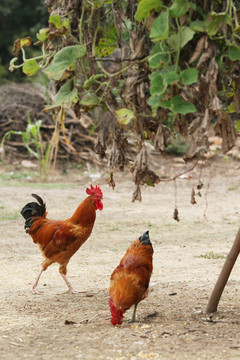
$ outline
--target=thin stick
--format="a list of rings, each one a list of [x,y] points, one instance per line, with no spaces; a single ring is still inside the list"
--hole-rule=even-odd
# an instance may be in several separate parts
[[[173,181],[175,180],[182,175],[183,175],[193,170],[196,166],[199,160],[200,159],[197,159],[193,166],[189,169],[183,172],[176,175],[172,178],[166,179],[160,179],[160,182]]]
[[[232,270],[240,251],[240,227],[239,229],[234,242],[230,251],[226,259],[220,274],[213,290],[208,302],[205,312],[208,313],[212,313],[217,311],[218,304],[219,302],[224,289]]]
[[[205,195],[205,207],[203,215],[206,219],[206,214],[208,207],[208,194],[210,186],[211,172],[211,162],[210,164],[209,175],[209,179],[208,181],[206,190]]]
[[[96,317],[97,317],[97,314],[95,314],[92,318],[88,319],[84,319],[79,321],[79,324],[86,322],[90,322],[91,321]]]

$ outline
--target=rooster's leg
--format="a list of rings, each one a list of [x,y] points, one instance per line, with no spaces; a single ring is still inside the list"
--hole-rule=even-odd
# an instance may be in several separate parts
[[[31,289],[32,292],[37,294],[41,294],[44,292],[42,291],[37,290],[37,285],[41,275],[44,270],[45,269],[41,266],[40,265],[40,270],[34,283],[32,284]]]
[[[78,291],[73,289],[67,278],[65,274],[61,273],[60,273],[66,283],[68,287],[70,292],[74,294],[79,293],[86,293],[86,291]]]
[[[40,266],[40,270],[34,283],[32,284],[31,288],[32,292],[36,293],[37,294],[41,294],[44,292],[42,291],[37,290],[37,285],[43,271],[45,271],[48,267],[50,265],[54,262],[53,261],[49,259],[45,259],[41,264]]]
[[[78,291],[73,289],[69,281],[66,276],[67,272],[67,267],[68,261],[64,262],[66,263],[60,264],[59,268],[59,272],[63,278],[66,283],[68,287],[70,292],[74,294],[79,293],[83,293],[87,291]]]
[[[134,307],[132,317],[130,321],[130,323],[136,322],[135,321],[136,314],[137,304],[134,304]]]

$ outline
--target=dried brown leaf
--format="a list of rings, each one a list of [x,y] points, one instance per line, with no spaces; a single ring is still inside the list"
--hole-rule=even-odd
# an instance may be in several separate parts
[[[180,220],[178,214],[178,209],[176,208],[175,207],[173,215],[173,219],[177,221],[178,223]]]
[[[102,159],[106,156],[106,152],[107,146],[106,141],[105,130],[103,126],[102,125],[98,133],[98,134],[94,148],[95,151],[100,157]]]
[[[133,174],[133,179],[136,185],[141,185],[146,184],[152,186],[153,186],[158,183],[159,183],[160,180],[158,175],[153,171],[148,168],[148,157],[145,145],[143,143],[143,145],[139,153],[136,158],[135,163],[131,170]],[[134,200],[137,193],[138,196],[139,190],[136,189],[135,191]],[[136,199],[138,199],[137,195]]]
[[[209,110],[207,108],[205,111],[205,114],[204,114],[201,126],[201,129],[205,131],[209,130],[210,124]]]
[[[136,200],[140,202],[141,202],[142,199],[141,194],[141,190],[139,185],[136,185],[135,189],[132,196],[132,202],[134,202]]]
[[[143,47],[145,40],[145,36],[139,38],[139,34],[135,32],[132,32],[131,34],[130,43],[130,47],[132,52],[130,58],[132,60],[133,60],[138,57],[141,56],[143,48]]]
[[[196,60],[201,54],[204,49],[207,48],[207,36],[205,35],[201,37],[198,41],[195,49],[189,61],[189,65],[190,64]]]
[[[200,190],[201,190],[204,184],[203,183],[200,179],[197,185],[197,189]]]
[[[122,170],[123,170],[128,161],[127,162],[126,154],[129,150],[128,142],[124,134],[122,129],[118,128],[116,128],[114,133],[113,136],[113,141],[111,149],[109,158],[108,165],[111,168],[119,167],[121,171]]]
[[[32,38],[30,37],[24,37],[26,38],[16,39],[13,46],[13,50],[12,51],[14,56],[17,57],[19,54],[20,49],[25,46],[29,47],[30,46],[32,42]]]
[[[195,133],[193,133],[190,139],[190,146],[187,152],[184,156],[183,159],[187,162],[192,160],[197,157],[198,157],[203,153],[207,152],[208,148],[209,148],[208,135],[208,130],[210,126],[210,123],[209,112],[207,108],[203,117],[201,117],[201,126],[196,129]]]
[[[212,46],[208,46],[208,47],[202,54],[199,60],[197,65],[197,69],[200,69],[202,66],[203,65],[213,56],[213,48]]]
[[[192,188],[191,195],[191,204],[194,204],[192,205],[196,204],[195,196],[195,192],[194,188]]]
[[[213,98],[212,103],[211,110],[213,110],[213,111],[218,113],[219,112],[222,110],[222,105],[220,99],[219,100],[218,96],[215,95]]]
[[[166,148],[171,142],[171,133],[169,129],[165,126],[160,123],[157,131],[154,138],[154,146],[156,150],[160,152],[164,152]]]
[[[235,83],[236,85],[233,103],[235,112],[238,113],[240,113],[240,76],[239,76],[235,79]]]
[[[54,24],[51,24],[50,28],[49,29],[46,33],[47,36],[50,42],[51,40],[51,42],[57,37],[59,37],[65,35],[68,31],[68,30],[65,26],[61,27],[63,28],[57,29]]]
[[[215,83],[217,78],[218,72],[218,66],[216,62],[215,58],[212,58],[209,64],[208,70],[207,70],[206,74],[206,78],[207,82],[211,84],[213,82]]]
[[[222,137],[222,149],[223,153],[225,153],[229,151],[235,144],[237,137],[237,133],[234,122],[231,120],[230,116],[226,113],[220,113],[218,117],[217,122],[214,128],[215,132],[216,135]]]
[[[188,132],[189,134],[193,134],[197,129],[200,126],[202,119],[200,116],[197,116],[190,124],[188,128]]]
[[[113,191],[114,189],[116,184],[115,183],[113,175],[113,171],[110,171],[108,182],[108,185],[112,187]]]
[[[131,97],[135,94],[136,90],[135,87],[138,81],[138,76],[136,73],[136,75],[128,77],[125,81],[125,84],[121,94],[123,98],[125,98],[127,99]]]

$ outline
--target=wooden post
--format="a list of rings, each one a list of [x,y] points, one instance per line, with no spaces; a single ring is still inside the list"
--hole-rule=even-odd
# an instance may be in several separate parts
[[[205,312],[208,313],[212,313],[217,311],[218,304],[219,302],[225,286],[227,282],[240,251],[240,227],[239,229],[234,242],[230,251],[226,259],[218,279],[213,290],[206,308]]]

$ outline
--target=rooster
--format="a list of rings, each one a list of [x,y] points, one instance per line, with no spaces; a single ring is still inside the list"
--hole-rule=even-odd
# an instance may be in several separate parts
[[[32,238],[34,243],[38,244],[45,259],[41,264],[40,270],[36,279],[31,288],[34,293],[40,294],[43,292],[37,290],[37,285],[41,275],[51,264],[56,262],[59,263],[59,272],[66,283],[71,293],[76,293],[80,292],[73,289],[66,276],[68,263],[70,259],[74,254],[83,244],[91,234],[95,221],[97,209],[101,210],[103,209],[102,198],[102,192],[99,186],[93,187],[92,185],[85,190],[89,196],[80,204],[70,219],[62,220],[51,220],[47,218],[46,206],[41,197],[36,194],[31,194],[38,202],[31,202],[25,205],[21,211],[22,216],[25,218],[25,230]]]
[[[148,293],[148,288],[153,266],[152,267],[153,248],[149,236],[149,231],[146,231],[143,235],[134,241],[127,250],[124,256],[117,267],[113,272],[111,276],[109,294],[110,296],[109,303],[111,314],[111,322],[114,326],[122,323],[123,316],[124,312],[134,306],[131,322],[134,322],[138,303],[146,297]]]

